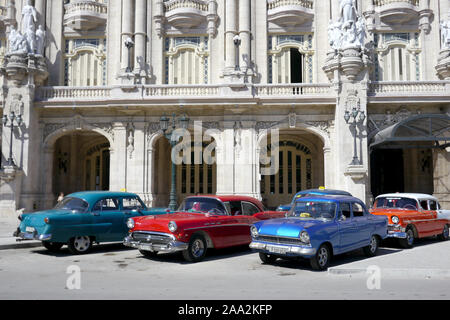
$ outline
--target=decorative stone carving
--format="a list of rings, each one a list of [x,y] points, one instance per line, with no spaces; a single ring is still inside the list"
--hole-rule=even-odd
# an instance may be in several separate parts
[[[135,129],[133,124],[129,122],[127,130],[128,131],[127,146],[127,150],[129,158],[132,159],[132,157],[134,150],[134,133]]]
[[[330,46],[332,50],[328,52],[326,62],[323,68],[330,80],[334,78],[336,70],[342,70],[349,80],[353,81],[362,70],[364,66],[370,62],[366,56],[365,43],[367,29],[364,18],[357,13],[355,0],[340,0],[340,18],[334,23],[330,20],[328,28],[328,38]]]
[[[258,121],[260,122],[256,122],[255,129],[258,133],[262,131],[262,130],[266,130],[274,128],[279,125],[279,122],[271,121]]]
[[[42,25],[39,25],[38,29],[36,32],[36,53],[40,55],[43,55],[44,53],[46,37],[46,34],[44,30],[43,29]]]
[[[441,43],[442,49],[439,55],[438,62],[435,68],[439,77],[444,80],[450,80],[450,13],[449,11],[448,20],[444,21],[441,21],[440,25],[441,29]]]

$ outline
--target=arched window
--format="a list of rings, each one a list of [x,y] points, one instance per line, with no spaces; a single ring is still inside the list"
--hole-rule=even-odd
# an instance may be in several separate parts
[[[209,38],[206,36],[198,36],[194,37],[168,37],[165,41],[165,84],[208,84],[209,80]]]
[[[106,85],[106,39],[67,39],[64,57],[65,61],[64,78],[64,85],[69,86],[97,86]]]
[[[268,82],[276,84],[313,83],[313,67],[312,58],[313,54],[312,45],[312,35],[278,35],[274,36],[269,36],[268,64]]]
[[[375,80],[380,81],[419,81],[421,77],[420,70],[420,62],[419,33],[384,33],[382,34],[375,34],[375,41],[376,46],[375,57]]]

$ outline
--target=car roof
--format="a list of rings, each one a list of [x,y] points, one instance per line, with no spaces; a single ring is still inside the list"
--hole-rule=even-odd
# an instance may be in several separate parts
[[[335,202],[339,202],[343,201],[348,202],[353,201],[362,202],[361,200],[357,198],[352,196],[342,195],[310,195],[298,199],[297,198],[295,202],[305,201],[324,200],[330,200]]]
[[[185,198],[197,198],[195,197],[202,198],[213,198],[223,201],[221,202],[234,201],[244,201],[255,202],[259,203],[259,200],[249,196],[233,195],[198,195],[194,196],[189,196]]]
[[[83,192],[78,192],[72,193],[66,196],[67,197],[75,197],[80,198],[88,202],[94,202],[102,198],[107,197],[134,197],[138,196],[134,193],[127,192],[105,191],[81,191]]]
[[[383,197],[399,197],[412,198],[416,200],[421,200],[425,199],[429,200],[433,200],[437,201],[437,199],[435,197],[428,194],[418,193],[386,193],[388,194],[383,194],[379,195],[374,199],[377,199]]]
[[[347,192],[347,191],[331,189],[322,189],[316,188],[318,189],[309,189],[300,191],[295,194],[297,195],[314,193],[325,194],[346,195],[351,196],[351,193]]]

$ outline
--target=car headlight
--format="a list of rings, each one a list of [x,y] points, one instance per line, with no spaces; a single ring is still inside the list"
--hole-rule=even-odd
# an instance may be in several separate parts
[[[251,231],[251,235],[254,239],[255,238],[258,236],[258,230],[255,226],[251,226],[250,231]]]
[[[128,219],[126,224],[129,229],[130,229],[134,228],[135,224],[134,220],[131,218]]]
[[[304,244],[309,244],[310,242],[310,237],[308,233],[306,231],[302,231],[300,234],[300,238],[301,242],[306,243]]]
[[[177,229],[177,225],[174,221],[170,221],[172,222],[169,222],[168,227],[171,232],[175,232]]]
[[[398,224],[399,222],[399,218],[397,216],[393,216],[392,215],[391,220],[394,224]]]

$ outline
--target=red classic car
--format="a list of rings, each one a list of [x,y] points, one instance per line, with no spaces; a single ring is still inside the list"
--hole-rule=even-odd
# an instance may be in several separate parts
[[[254,198],[245,196],[192,196],[185,199],[177,212],[156,216],[130,218],[127,223],[129,234],[124,240],[124,245],[138,249],[144,255],[148,257],[154,256],[159,252],[169,252],[182,251],[184,257],[187,261],[194,262],[202,261],[208,248],[222,248],[247,244],[251,243],[250,227],[255,221],[283,217],[285,212],[265,211],[261,202]]]
[[[388,237],[397,238],[401,246],[405,248],[412,248],[414,239],[435,236],[442,240],[449,240],[449,230],[450,222],[447,211],[441,210],[436,198],[430,195],[415,193],[392,193],[380,195],[375,199],[374,205],[370,213],[376,215],[384,215],[388,217]]]

